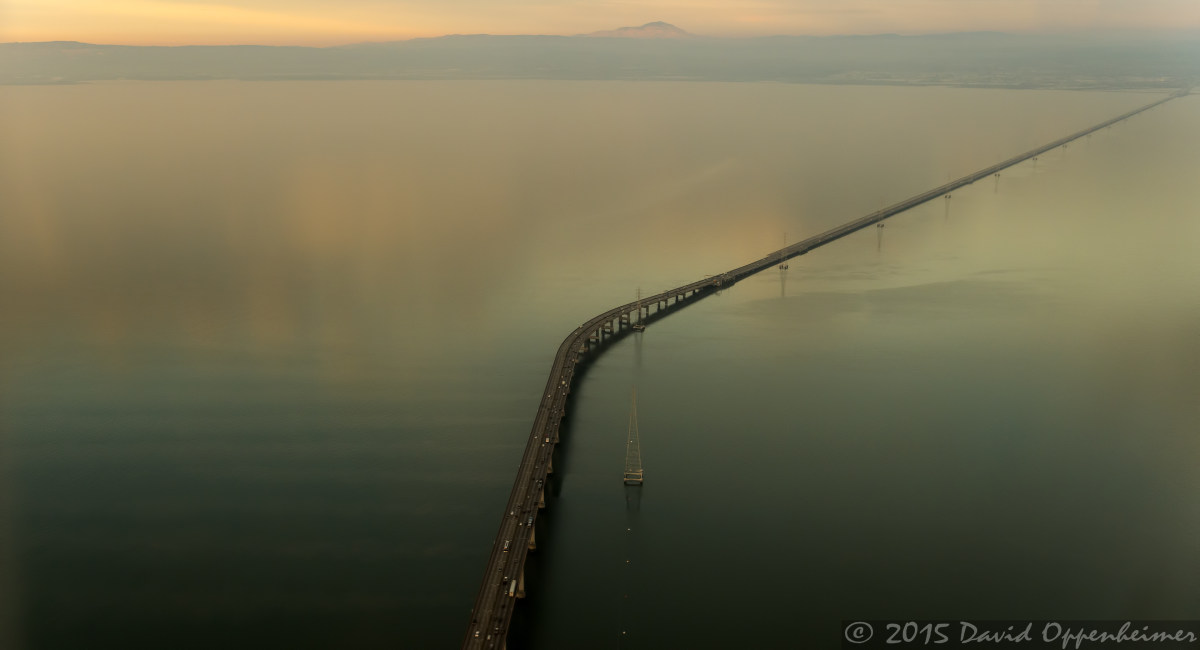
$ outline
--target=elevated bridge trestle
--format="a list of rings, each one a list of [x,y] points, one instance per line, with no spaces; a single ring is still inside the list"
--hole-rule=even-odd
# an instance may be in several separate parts
[[[477,596],[462,647],[466,650],[487,649],[504,650],[515,603],[525,592],[524,569],[529,550],[536,548],[535,526],[538,510],[545,507],[545,487],[552,469],[552,453],[560,439],[559,430],[576,370],[587,355],[594,356],[609,343],[628,334],[634,324],[646,325],[673,311],[754,274],[836,240],[933,199],[949,195],[954,190],[994,174],[1019,163],[1189,93],[1186,89],[1164,98],[980,170],[791,245],[735,269],[609,309],[581,325],[563,340],[557,351],[494,543]]]

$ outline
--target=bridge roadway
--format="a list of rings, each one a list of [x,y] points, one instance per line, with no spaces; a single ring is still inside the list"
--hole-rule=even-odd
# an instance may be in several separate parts
[[[637,302],[620,305],[593,317],[568,335],[558,348],[516,476],[476,599],[462,649],[503,649],[516,600],[524,595],[524,565],[528,553],[535,545],[534,525],[538,509],[544,506],[545,482],[551,471],[552,452],[559,438],[559,429],[577,365],[588,352],[599,349],[604,340],[622,328],[666,309],[706,295],[718,289],[866,227],[1048,151],[1188,93],[1182,90],[1167,97],[1018,155],[784,248],[759,259],[716,276],[712,276],[641,299],[641,311]]]

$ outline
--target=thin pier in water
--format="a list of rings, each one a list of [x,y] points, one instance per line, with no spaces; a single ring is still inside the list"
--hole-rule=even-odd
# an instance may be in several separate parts
[[[644,477],[640,448],[640,438],[637,419],[637,396],[635,388],[632,395],[632,402],[627,437],[626,459],[623,480],[625,485],[642,485]]]

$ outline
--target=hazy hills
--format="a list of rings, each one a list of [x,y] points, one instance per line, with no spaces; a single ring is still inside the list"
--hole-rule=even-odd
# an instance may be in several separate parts
[[[332,47],[214,46],[140,47],[61,42],[0,44],[0,84],[70,83],[100,80],[233,79],[258,80],[301,79],[513,79],[690,80],[967,85],[1004,87],[1153,88],[1190,85],[1200,77],[1200,40],[1199,36],[1098,38],[972,33],[914,36],[883,36],[720,38],[696,36],[667,23],[650,23],[644,26],[576,36],[515,36],[467,35]]]
[[[636,27],[623,27],[615,30],[599,31],[581,35],[591,37],[626,38],[688,38],[694,36],[673,25],[660,21],[656,21]]]

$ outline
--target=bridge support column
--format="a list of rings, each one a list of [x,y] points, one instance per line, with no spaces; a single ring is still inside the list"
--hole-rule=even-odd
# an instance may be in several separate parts
[[[546,506],[545,501],[545,492],[544,487],[540,489],[539,493],[538,508],[543,510]]]
[[[517,590],[516,588],[515,596],[518,598],[524,598],[526,594],[525,593],[525,586],[524,567],[522,566],[518,579]]]
[[[528,550],[536,550],[537,547],[536,542],[536,534],[535,530],[531,527],[530,534],[530,540],[528,546]]]
[[[546,471],[548,475],[553,473],[554,472],[553,465],[553,459],[552,454],[549,460],[548,459],[547,467]]]

